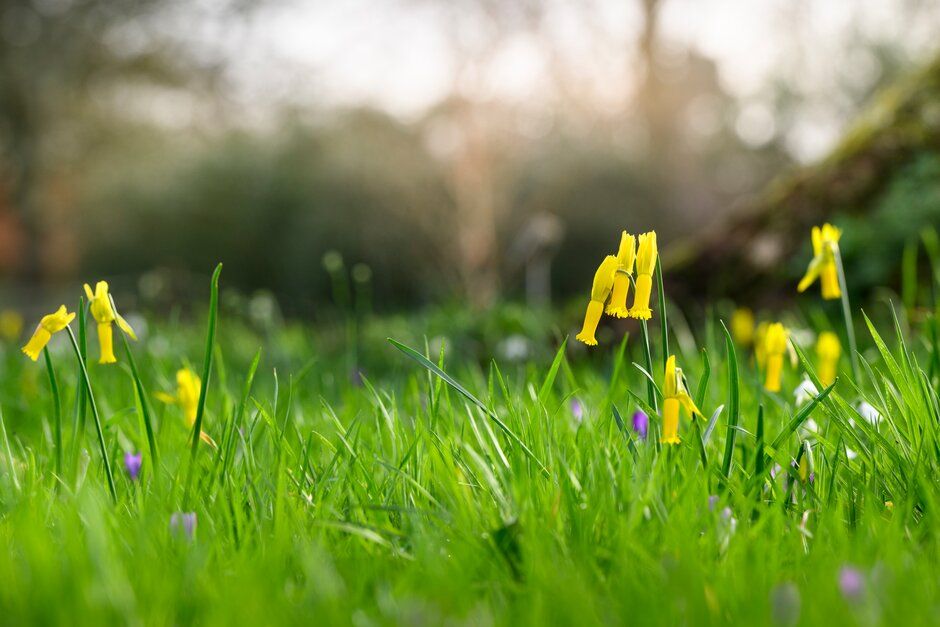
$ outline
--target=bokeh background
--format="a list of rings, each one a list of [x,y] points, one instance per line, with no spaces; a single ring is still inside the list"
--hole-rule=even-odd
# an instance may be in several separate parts
[[[400,310],[448,300],[483,307],[502,297],[540,305],[586,293],[597,261],[617,245],[619,230],[656,230],[678,295],[751,289],[777,294],[809,258],[787,261],[789,251],[808,251],[807,225],[834,218],[847,228],[845,248],[851,279],[859,289],[896,282],[903,246],[940,217],[940,3],[930,0],[277,0],[6,0],[0,7],[0,299],[26,307],[80,281],[107,276],[118,289],[184,300],[222,260],[225,286],[273,294],[287,314],[306,316],[341,299],[331,278],[340,267],[368,289],[375,310]]]

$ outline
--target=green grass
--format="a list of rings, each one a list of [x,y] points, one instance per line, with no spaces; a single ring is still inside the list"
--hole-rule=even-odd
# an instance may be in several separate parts
[[[223,297],[214,339],[215,309],[181,324],[175,317],[150,319],[150,330],[111,366],[98,366],[95,331],[76,326],[76,350],[63,333],[52,339],[48,368],[25,359],[11,341],[0,358],[0,624],[589,624],[790,624],[788,616],[803,625],[936,624],[940,618],[940,555],[936,509],[940,495],[940,405],[932,315],[909,327],[907,312],[874,305],[875,325],[858,313],[861,379],[854,381],[844,354],[838,383],[812,403],[796,408],[791,391],[813,366],[813,346],[797,343],[797,367],[787,364],[783,394],[764,393],[749,350],[727,339],[718,315],[708,315],[690,330],[675,309],[657,334],[630,325],[601,333],[601,345],[591,351],[562,341],[581,312],[553,315],[506,304],[480,316],[454,306],[408,317],[330,319],[314,325],[252,321]],[[630,428],[633,411],[660,402],[664,337],[678,357],[706,421],[680,423],[681,446],[658,444],[659,417],[652,415],[646,442]],[[188,429],[179,408],[153,401],[155,391],[172,391],[176,369],[201,364],[204,386],[198,421],[220,446],[212,450]],[[845,598],[839,588],[839,570],[856,567],[866,582],[859,598]],[[190,509],[198,516],[195,538],[171,530],[171,515]],[[125,450],[145,454],[141,480],[131,482],[122,465]],[[513,334],[524,336],[529,357],[509,360],[500,344]],[[885,418],[876,428],[861,420],[853,407],[859,399],[874,405]],[[802,484],[791,462],[812,457],[813,482]],[[821,429],[809,448],[800,439],[800,428],[811,417]],[[86,341],[91,395],[85,396],[78,360]],[[838,303],[814,309],[809,319],[839,321]],[[112,501],[102,449],[112,461],[116,499]],[[813,328],[804,318],[790,315],[791,328]],[[579,422],[571,406],[576,398],[585,412]],[[100,417],[104,449],[99,448],[95,417]],[[357,362],[366,374],[361,380],[349,371]]]

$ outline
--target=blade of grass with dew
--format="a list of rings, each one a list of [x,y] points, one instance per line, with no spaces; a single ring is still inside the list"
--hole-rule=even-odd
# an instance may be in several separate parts
[[[147,393],[139,374],[135,359],[124,331],[120,329],[120,333],[134,384],[137,399],[145,429],[149,449],[151,457],[151,465],[154,471],[159,467],[159,454],[153,426],[152,413],[149,405]]]
[[[549,473],[544,465],[524,442],[490,409],[459,383],[425,357],[413,349],[391,338],[386,338],[394,347],[438,377],[463,396],[473,403],[495,422],[504,433],[519,445],[526,455],[537,464],[543,473],[548,477]]]
[[[562,362],[565,358],[565,354],[568,338],[566,337],[562,342],[554,358],[550,368],[541,385],[538,395],[539,402],[544,406],[548,396],[550,393],[560,367]]]
[[[734,450],[737,430],[736,429],[739,419],[739,388],[737,360],[733,340],[726,326],[722,320],[721,325],[725,336],[726,352],[728,363],[729,410],[725,449],[721,472],[726,481],[730,477],[730,473]]]
[[[91,409],[95,424],[100,451],[104,465],[108,488],[113,501],[117,502],[117,497],[112,470],[98,409],[94,396],[90,380],[84,360],[75,336],[70,326],[66,326],[67,331],[77,360],[80,366],[81,374],[87,394],[88,403]]]
[[[188,511],[191,485],[201,433],[207,394],[211,374],[218,308],[218,289],[219,279],[222,269],[221,263],[216,267],[210,282],[210,295],[204,363],[202,373],[202,382],[198,399],[196,416],[193,427],[189,459],[182,506],[184,511]]]
[[[657,254],[655,272],[657,279],[657,286],[659,307],[660,319],[661,341],[662,363],[662,370],[665,371],[666,367],[666,363],[670,354],[668,340],[668,330],[666,310],[666,304],[661,259]]]
[[[59,388],[49,352],[48,347],[44,347],[43,352],[45,365],[50,387],[50,391],[53,401],[54,432],[55,456],[55,464],[56,474],[61,477],[62,471],[62,461],[63,457],[62,446],[62,429],[61,402],[59,392]]]

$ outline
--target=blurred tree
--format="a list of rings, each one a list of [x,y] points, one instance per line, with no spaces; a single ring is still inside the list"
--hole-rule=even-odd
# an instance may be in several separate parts
[[[868,290],[897,275],[900,262],[899,253],[905,243],[940,220],[940,80],[940,56],[927,66],[877,93],[836,147],[823,161],[780,177],[755,198],[745,201],[731,217],[675,251],[667,260],[675,278],[716,295],[728,294],[771,299],[792,291],[810,256],[810,228],[827,220],[846,228],[842,244],[843,256],[850,268],[848,277],[851,287]]]
[[[38,279],[43,273],[43,243],[56,242],[53,217],[44,215],[40,188],[56,165],[62,166],[64,147],[75,143],[85,130],[80,127],[87,119],[77,119],[83,105],[101,103],[111,86],[135,81],[170,86],[185,84],[209,71],[178,46],[156,45],[166,18],[185,3],[178,0],[5,0],[0,10],[0,228],[6,232],[1,237],[17,243],[20,252],[12,267],[0,267],[0,271],[15,272],[22,279]],[[251,4],[243,0],[215,4],[214,12],[243,10]]]

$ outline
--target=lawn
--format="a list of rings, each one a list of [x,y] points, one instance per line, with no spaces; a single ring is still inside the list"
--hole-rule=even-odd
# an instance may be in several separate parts
[[[115,364],[99,365],[98,326],[77,292],[68,309],[79,314],[34,363],[18,351],[28,333],[4,341],[0,363],[0,624],[388,624],[923,625],[940,623],[940,556],[936,510],[940,496],[940,367],[933,309],[875,302],[851,309],[860,357],[856,373],[844,348],[833,387],[821,384],[815,339],[821,330],[835,331],[847,347],[841,307],[809,291],[775,314],[790,333],[779,392],[765,390],[766,358],[757,359],[745,331],[728,332],[734,307],[719,302],[686,319],[665,294],[654,289],[651,321],[603,322],[596,348],[575,341],[584,302],[559,311],[532,311],[511,302],[479,314],[451,304],[408,315],[378,316],[359,310],[285,323],[268,309],[206,285],[204,304],[189,303],[181,313],[135,311],[136,343],[114,326]],[[675,355],[700,418],[681,411],[677,444],[662,443],[667,356]],[[194,408],[204,439],[189,424],[191,402],[176,373],[184,368],[200,378]],[[818,392],[794,395],[805,376]],[[87,383],[76,353],[85,353]]]

